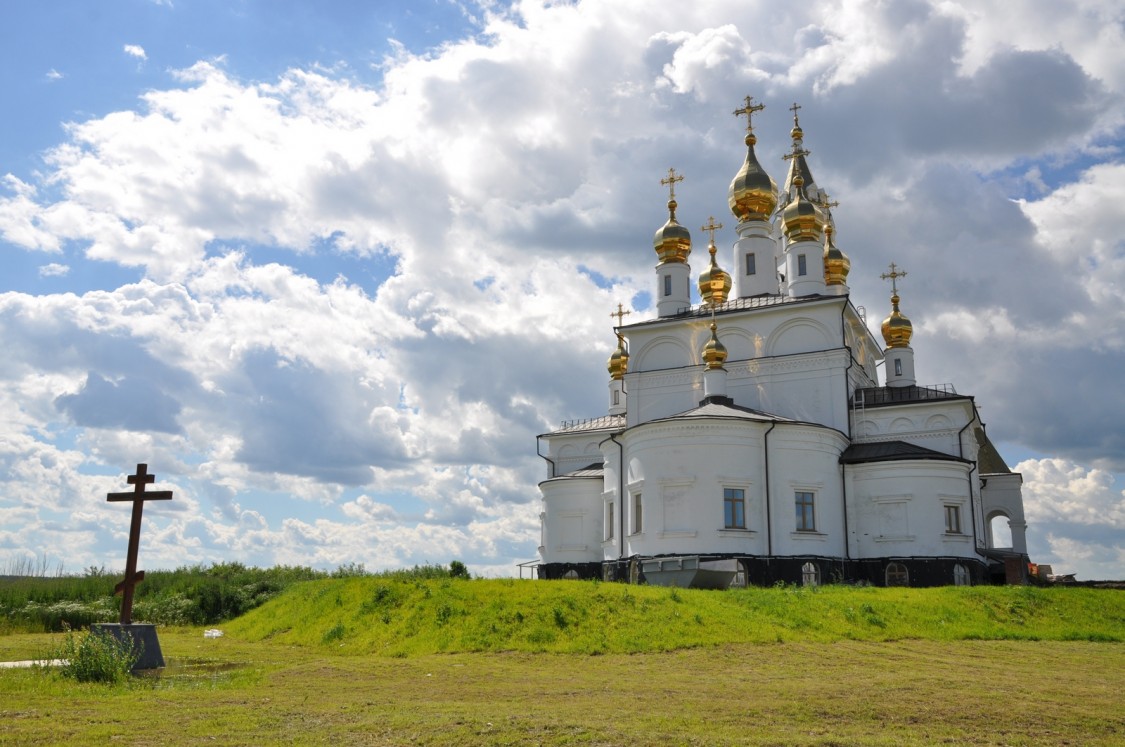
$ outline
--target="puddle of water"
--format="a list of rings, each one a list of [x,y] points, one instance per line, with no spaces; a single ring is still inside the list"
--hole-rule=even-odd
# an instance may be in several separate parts
[[[217,679],[234,670],[244,667],[245,663],[237,662],[220,662],[203,659],[179,658],[166,658],[164,668],[136,671],[135,675],[141,678],[156,680],[194,680]]]

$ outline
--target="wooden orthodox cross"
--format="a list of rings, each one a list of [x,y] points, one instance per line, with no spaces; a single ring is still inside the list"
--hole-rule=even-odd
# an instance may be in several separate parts
[[[144,579],[144,572],[136,570],[143,505],[144,500],[170,500],[173,496],[172,491],[160,491],[146,492],[145,487],[155,481],[155,476],[147,473],[147,464],[138,464],[136,474],[128,476],[127,482],[135,486],[132,492],[108,493],[107,500],[111,502],[126,501],[133,502],[126,568],[124,580],[115,586],[114,594],[123,593],[123,598],[120,615],[120,624],[124,626],[132,624],[132,607],[135,585]]]

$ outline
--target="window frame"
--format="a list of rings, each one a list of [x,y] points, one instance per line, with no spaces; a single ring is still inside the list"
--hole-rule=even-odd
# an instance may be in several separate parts
[[[672,278],[671,274],[663,274],[663,296],[667,297],[672,295]]]
[[[603,542],[609,542],[615,540],[615,501],[606,501],[605,506],[605,528],[603,532]]]
[[[808,275],[807,266],[807,262],[806,255],[802,253],[797,255],[797,275],[800,277]]]
[[[816,492],[807,490],[794,490],[795,524],[797,532],[813,533],[817,532],[816,521]],[[807,496],[807,500],[802,499]]]
[[[950,504],[946,503],[944,508],[945,534],[960,535],[964,534],[961,518],[961,506],[956,504]]]
[[[752,276],[756,275],[756,256],[754,252],[750,252],[745,255],[745,276]]]
[[[637,491],[632,494],[632,534],[636,535],[643,532],[643,491]]]
[[[909,570],[905,564],[897,561],[892,561],[885,567],[884,580],[885,586],[890,587],[910,587]],[[896,582],[892,584],[892,572]]]
[[[747,530],[746,515],[746,504],[745,489],[740,487],[723,487],[723,515],[724,529]]]

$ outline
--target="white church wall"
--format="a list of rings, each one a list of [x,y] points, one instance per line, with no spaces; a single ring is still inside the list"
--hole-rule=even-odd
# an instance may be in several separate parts
[[[843,435],[832,430],[807,426],[781,424],[769,434],[770,514],[772,551],[774,555],[842,555],[844,550],[843,507],[842,481],[838,459],[848,442]],[[799,523],[797,505],[806,496],[812,496],[812,523]],[[803,512],[807,522],[807,512]]]
[[[597,464],[601,465],[603,461],[602,451],[599,446],[600,442],[608,437],[608,433],[601,431],[588,431],[571,434],[556,434],[549,437],[547,457],[554,465],[554,474],[550,473],[551,468],[548,463],[548,478],[562,475]]]
[[[976,458],[976,440],[965,436],[963,429],[975,416],[971,401],[967,399],[916,402],[907,404],[859,408],[853,411],[853,439],[857,442],[873,442],[895,440],[902,441],[939,452],[972,460]]]
[[[936,556],[975,557],[969,477],[972,465],[961,462],[930,460],[900,460],[846,466],[852,557],[857,559],[878,557],[931,555]],[[947,531],[947,507],[956,508],[957,531]]]
[[[598,477],[585,478],[560,478],[546,481],[540,484],[543,499],[542,530],[544,545],[539,549],[544,563],[571,563],[594,562],[602,560],[603,524],[601,513],[604,505],[602,498],[602,479]]]

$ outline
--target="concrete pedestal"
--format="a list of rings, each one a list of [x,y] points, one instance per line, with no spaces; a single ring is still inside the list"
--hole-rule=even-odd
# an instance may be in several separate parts
[[[118,640],[129,643],[139,655],[133,667],[133,671],[143,670],[164,667],[165,664],[154,624],[136,623],[128,625],[122,625],[118,623],[91,624],[91,633],[112,636]]]

